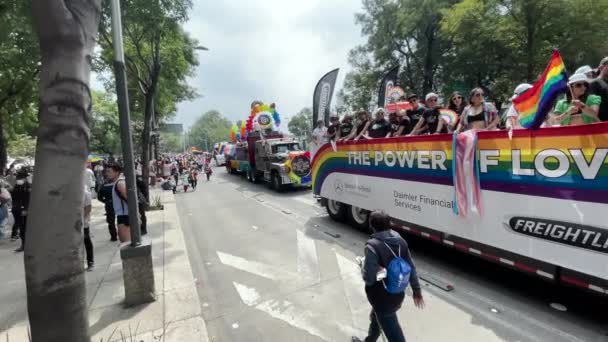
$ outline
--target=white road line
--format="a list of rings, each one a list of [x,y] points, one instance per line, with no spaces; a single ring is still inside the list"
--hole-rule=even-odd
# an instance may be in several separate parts
[[[293,197],[292,199],[299,202],[312,206],[316,206],[317,201],[313,198],[303,197]]]
[[[312,313],[295,307],[292,303],[288,301],[268,300],[257,305],[256,308],[274,318],[279,319],[296,328],[303,330],[310,334],[318,337],[325,341],[330,341],[331,339],[323,334],[314,324],[314,317]]]
[[[342,280],[344,291],[348,306],[350,310],[352,319],[353,327],[366,327],[368,323],[366,314],[362,314],[362,311],[368,311],[367,301],[364,289],[364,284],[359,266],[353,261],[336,252],[336,258]]]
[[[217,251],[218,257],[223,264],[230,266],[245,272],[249,273],[272,280],[276,280],[280,278],[289,278],[295,276],[290,272],[282,271],[276,267],[262,263],[247,260],[230,254]]]
[[[249,306],[252,306],[257,304],[260,298],[260,296],[258,292],[255,288],[251,288],[239,283],[233,281],[233,284],[243,303]]]
[[[320,273],[319,262],[315,240],[308,237],[300,230],[296,229],[297,235],[297,270],[300,275],[306,279],[312,280],[317,284],[320,280]]]

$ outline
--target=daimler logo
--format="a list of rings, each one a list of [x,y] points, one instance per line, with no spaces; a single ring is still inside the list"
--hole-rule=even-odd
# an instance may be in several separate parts
[[[558,221],[552,220],[517,216],[511,218],[508,225],[513,232],[530,236],[536,238],[585,249],[592,250],[608,254],[608,230],[584,225]]]
[[[339,194],[343,193],[344,189],[344,185],[342,181],[338,179],[336,181],[335,179],[334,186],[335,192]]]

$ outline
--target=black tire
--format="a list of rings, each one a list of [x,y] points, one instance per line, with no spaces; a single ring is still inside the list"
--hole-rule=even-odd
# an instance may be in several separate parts
[[[354,206],[350,206],[347,211],[347,215],[350,225],[359,230],[363,232],[371,233],[369,226],[369,217],[370,211]]]
[[[333,220],[341,222],[345,221],[347,213],[349,206],[343,203],[328,199],[325,202],[326,209],[328,214]]]
[[[271,188],[276,191],[279,192],[283,191],[283,186],[282,181],[278,174],[275,172],[273,172],[271,178]]]

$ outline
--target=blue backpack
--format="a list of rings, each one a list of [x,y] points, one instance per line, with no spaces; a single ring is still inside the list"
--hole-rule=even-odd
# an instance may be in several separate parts
[[[400,250],[401,245],[399,247],[398,254],[395,254],[391,247],[385,242],[382,243],[389,249],[394,257],[388,264],[386,268],[387,275],[383,282],[386,291],[392,294],[398,294],[404,292],[408,285],[410,280],[411,266],[406,260],[401,257]]]

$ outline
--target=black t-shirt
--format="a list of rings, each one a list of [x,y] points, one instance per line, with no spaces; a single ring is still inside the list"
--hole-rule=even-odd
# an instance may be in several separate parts
[[[600,121],[608,121],[608,81],[600,78],[599,78],[591,83],[590,88],[590,93],[601,97],[601,103],[599,109],[599,117]]]
[[[339,130],[340,128],[340,137],[342,138],[346,138],[351,132],[353,128],[353,125],[354,124],[345,122],[341,124]]]
[[[390,132],[391,128],[391,126],[387,120],[383,119],[379,121],[377,120],[372,121],[368,130],[368,133],[369,137],[374,138],[381,138],[386,137],[386,135]]]
[[[403,128],[401,135],[407,134],[408,132],[408,127],[410,126],[409,121],[408,119],[399,118],[395,118],[397,119],[390,121],[391,127],[391,132],[394,137],[402,126]]]
[[[439,110],[440,109],[437,108],[433,109],[429,109],[425,110],[422,116],[425,121],[427,128],[426,133],[436,133],[440,118],[439,115]]]
[[[422,117],[423,114],[425,110],[424,108],[420,106],[416,109],[410,109],[406,111],[406,115],[410,118],[409,131],[410,131],[416,126],[418,122]]]
[[[330,139],[334,139],[335,137],[335,135],[338,129],[339,124],[332,124],[328,127],[327,132],[327,133]]]

